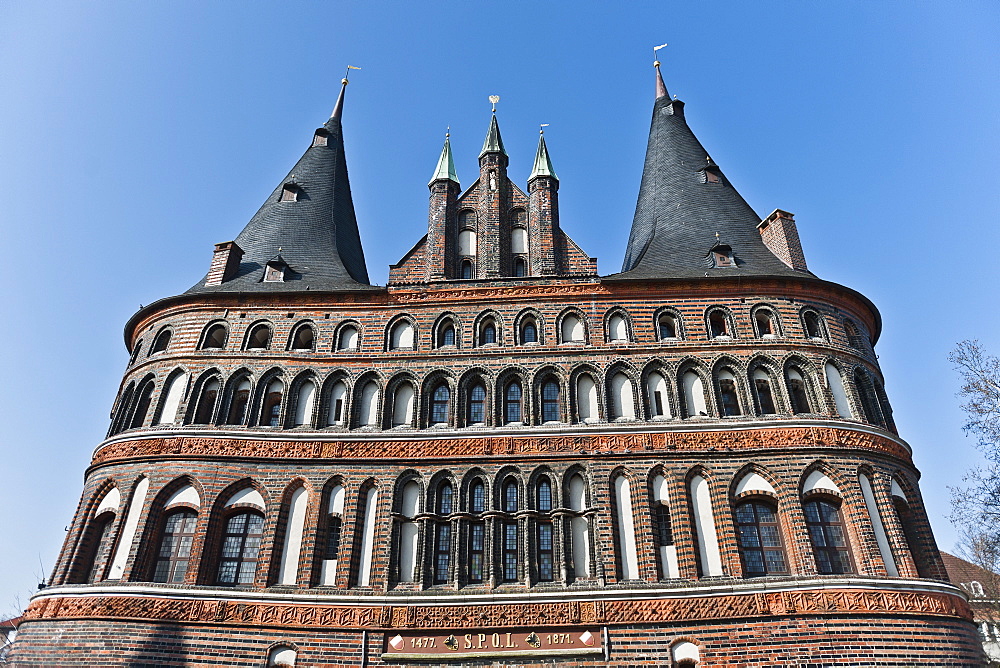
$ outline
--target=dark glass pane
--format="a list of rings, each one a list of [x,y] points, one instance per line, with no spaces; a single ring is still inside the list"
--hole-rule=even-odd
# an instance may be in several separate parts
[[[755,380],[755,384],[762,414],[776,414],[776,410],[769,380],[759,378]]]
[[[495,325],[491,323],[488,323],[484,325],[482,332],[482,344],[491,344],[496,343],[496,330]]]
[[[523,326],[522,342],[527,343],[532,343],[537,342],[537,329],[534,323],[528,322]]]
[[[658,322],[659,334],[660,339],[676,338],[676,327],[673,318],[669,316],[661,316]]]
[[[476,513],[480,513],[484,511],[485,507],[485,487],[483,483],[477,480],[472,487],[472,491],[471,512]]]
[[[729,379],[723,379],[719,381],[721,398],[723,411],[723,415],[730,416],[740,415],[741,413],[738,399],[736,391],[736,386],[734,381]]]
[[[542,409],[543,407],[543,421],[548,422],[560,420],[559,389],[557,383],[550,381],[543,386]]]
[[[439,494],[438,511],[441,514],[451,514],[453,511],[453,490],[450,484],[445,484],[441,486]]]
[[[539,482],[537,499],[538,505],[538,510],[543,511],[550,511],[552,508],[552,503],[551,484],[546,478]]]
[[[518,508],[518,491],[516,482],[511,481],[506,484],[504,490],[504,510],[507,512],[516,512]]]

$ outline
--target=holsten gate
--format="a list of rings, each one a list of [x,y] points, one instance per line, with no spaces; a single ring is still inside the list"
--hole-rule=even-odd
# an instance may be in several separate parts
[[[17,666],[503,664],[727,666],[976,666],[982,654],[965,596],[946,579],[923,505],[908,445],[897,436],[873,347],[882,326],[875,306],[859,293],[809,272],[791,213],[755,214],[688,128],[683,101],[670,98],[657,68],[655,101],[641,186],[622,272],[606,276],[560,226],[557,175],[542,135],[525,190],[511,181],[497,117],[490,120],[475,182],[461,189],[447,139],[431,181],[427,234],[391,269],[387,287],[370,285],[351,197],[342,133],[344,94],[303,155],[235,240],[216,245],[208,273],[186,292],[139,309],[124,328],[130,356],[107,438],[98,445],[50,585],[31,600],[10,659]]]

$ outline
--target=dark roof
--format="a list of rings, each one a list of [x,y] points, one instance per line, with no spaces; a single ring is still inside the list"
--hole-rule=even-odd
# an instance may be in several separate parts
[[[326,146],[311,145],[234,241],[245,252],[236,276],[218,285],[205,287],[205,278],[186,292],[192,294],[215,292],[283,292],[307,290],[337,291],[371,289],[352,200],[345,156],[340,115],[344,92],[342,88],[334,114],[317,132],[328,134]],[[284,282],[262,282],[265,264],[280,252],[282,258],[290,267]],[[298,202],[281,202],[282,192],[286,184],[292,184],[298,191]]]
[[[638,200],[621,274],[613,275],[617,279],[693,278],[706,275],[737,276],[787,276],[804,274],[788,267],[766,247],[757,228],[761,219],[728,181],[690,129],[684,117],[684,103],[669,97],[657,70],[657,90]],[[732,247],[736,268],[715,268],[707,254],[719,238]],[[706,169],[718,178],[713,183],[707,178]]]

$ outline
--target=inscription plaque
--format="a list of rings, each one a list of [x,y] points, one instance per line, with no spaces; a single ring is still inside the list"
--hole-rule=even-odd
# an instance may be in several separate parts
[[[579,629],[554,628],[511,632],[492,629],[483,630],[457,629],[425,633],[414,631],[387,632],[383,659],[391,661],[397,659],[442,659],[446,656],[457,659],[497,656],[543,657],[568,655],[603,654],[602,634],[598,628]]]

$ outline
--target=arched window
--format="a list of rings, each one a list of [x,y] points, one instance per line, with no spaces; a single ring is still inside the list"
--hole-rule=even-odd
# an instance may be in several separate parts
[[[660,573],[661,579],[679,578],[679,571],[676,548],[673,538],[668,485],[664,475],[658,475],[653,478],[651,489],[653,501],[652,516],[656,541],[658,550]]]
[[[659,340],[671,340],[679,338],[678,331],[677,322],[674,316],[665,312],[659,316],[657,320],[657,332]]]
[[[931,567],[932,562],[929,558],[919,531],[916,525],[915,517],[906,498],[905,494],[897,481],[893,479],[891,485],[891,496],[894,508],[905,538],[910,553],[919,576],[923,578],[931,578],[936,577]]]
[[[509,519],[501,522],[502,538],[501,544],[502,550],[502,582],[514,582],[518,581],[519,532],[518,521],[512,517]],[[517,512],[518,508],[518,487],[516,481],[509,479],[504,483],[503,494],[503,510],[510,514]]]
[[[695,522],[695,531],[698,549],[698,571],[700,576],[716,576],[724,574],[711,497],[711,492],[708,481],[702,475],[695,475],[690,480],[689,489],[692,512]]]
[[[794,367],[789,367],[786,371],[786,380],[793,414],[813,413],[806,389],[805,380],[800,370]]]
[[[635,419],[635,407],[633,383],[625,373],[619,372],[612,376],[609,385],[611,397],[611,419]]]
[[[272,331],[270,326],[265,323],[259,323],[252,328],[247,338],[247,350],[264,350],[269,348],[272,337]]]
[[[804,312],[802,317],[805,331],[807,338],[816,339],[825,339],[824,330],[821,318],[817,312],[810,310]]]
[[[783,575],[788,573],[788,567],[779,527],[777,514],[772,505],[759,500],[750,500],[736,504],[735,511],[738,537],[743,566],[744,577],[760,577],[768,575]]]
[[[468,396],[467,417],[468,424],[481,424],[485,422],[485,412],[486,394],[485,387],[481,384],[476,384],[471,389]]]
[[[203,383],[199,396],[193,422],[195,424],[207,425],[212,423],[215,413],[218,396],[221,388],[220,380],[214,377]]]
[[[528,231],[523,227],[514,227],[511,231],[511,251],[512,255],[524,254],[528,253]]]
[[[480,326],[480,336],[479,345],[493,345],[497,343],[497,331],[495,321],[491,318],[485,318]]]
[[[378,406],[380,392],[378,384],[374,381],[370,381],[363,387],[359,401],[358,410],[358,426],[373,426],[377,424]]]
[[[276,427],[281,425],[280,419],[281,413],[283,394],[283,384],[280,380],[274,379],[268,386],[264,395],[262,403],[259,424],[267,426]]]
[[[580,317],[574,314],[568,314],[563,319],[561,325],[561,343],[580,343],[585,342],[586,338],[585,327],[583,322]]]
[[[720,414],[724,416],[737,416],[742,415],[736,381],[732,372],[728,369],[723,369],[718,372]]]
[[[418,525],[416,519],[420,509],[420,485],[414,480],[409,480],[402,486],[399,513],[404,519],[399,526],[399,566],[398,581],[403,582],[414,582],[417,578],[417,561]]]
[[[293,337],[291,347],[292,350],[313,350],[315,343],[315,333],[312,327],[306,323],[298,327]]]
[[[469,511],[474,516],[469,526],[469,544],[467,577],[470,584],[479,584],[484,581],[485,561],[485,522],[480,518],[486,507],[486,488],[482,480],[476,479],[471,484],[469,494]]]
[[[770,310],[766,308],[758,308],[754,314],[754,320],[757,336],[761,338],[774,338],[778,335],[774,313]]]
[[[297,653],[295,649],[287,646],[279,646],[271,649],[268,653],[268,659],[267,668],[285,668],[294,667],[297,657]],[[314,146],[326,146],[326,139],[324,136],[321,144],[315,143],[321,137],[318,133],[314,138]]]
[[[432,425],[443,424],[447,424],[449,416],[450,390],[447,384],[441,383],[434,391],[432,396],[431,417],[430,422]]]
[[[442,324],[438,336],[438,346],[440,347],[455,346],[456,340],[456,334],[454,325],[449,321]]]
[[[164,397],[159,413],[159,418],[156,420],[157,424],[166,425],[172,425],[176,419],[179,406],[185,390],[187,379],[187,375],[182,372],[178,372],[173,374],[168,381],[165,389],[163,393]]]
[[[323,559],[320,576],[320,585],[333,586],[336,582],[337,566],[339,559],[344,509],[344,500],[345,492],[343,486],[336,483],[330,490],[326,515],[325,534],[321,552]]]
[[[216,584],[223,586],[248,585],[253,583],[256,571],[259,552],[263,536],[264,516],[251,510],[233,514],[227,520],[219,554]]]
[[[671,648],[671,656],[675,665],[679,668],[695,668],[699,662],[700,653],[698,648],[694,643],[687,641],[682,641],[674,644]]]
[[[102,571],[106,569],[109,559],[112,540],[112,527],[116,516],[114,512],[100,512],[92,521],[87,533],[85,557],[82,561],[83,565],[82,572],[86,583],[93,583],[102,580]]]
[[[505,413],[505,422],[508,424],[517,423],[521,423],[523,419],[522,400],[522,388],[519,382],[515,381],[507,385],[505,393],[505,403],[504,407]]]
[[[828,362],[825,366],[825,371],[828,385],[835,402],[837,413],[840,417],[849,418],[853,418],[853,413],[845,390],[844,381],[839,369],[832,362]]]
[[[854,379],[865,421],[871,424],[882,425],[881,415],[878,404],[873,385],[868,375],[863,371],[861,367],[857,367],[854,373]]]
[[[608,341],[625,342],[629,341],[628,330],[628,324],[624,316],[617,313],[608,318]]]
[[[538,580],[544,582],[554,581],[554,548],[553,521],[547,515],[536,521],[536,568]],[[543,477],[538,480],[536,491],[536,509],[541,513],[550,513],[553,507],[551,482],[547,477]]]
[[[708,415],[705,399],[704,388],[701,376],[693,370],[688,370],[682,376],[683,395],[685,403],[685,417],[702,416]]]
[[[358,348],[359,336],[359,332],[357,328],[351,325],[347,325],[342,328],[339,333],[337,346],[338,350],[355,350]]]
[[[347,395],[347,385],[342,381],[337,381],[330,390],[330,395],[327,424],[331,426],[340,426],[345,424],[345,419]]]
[[[526,318],[521,325],[521,344],[532,344],[538,342],[538,331],[537,326],[533,318]]]
[[[556,422],[560,421],[561,417],[560,392],[558,383],[554,380],[547,380],[542,387],[542,422]]]
[[[756,368],[753,373],[753,387],[756,394],[758,404],[761,415],[769,415],[777,413],[773,392],[773,386],[770,374],[762,368]]]
[[[804,512],[818,572],[822,574],[844,574],[853,572],[849,550],[839,504],[827,499],[812,499],[803,504]]]
[[[365,587],[370,586],[377,517],[378,489],[374,487],[364,487],[359,497],[357,525],[361,530],[355,533],[357,541],[355,545],[359,554],[358,568],[354,582],[356,586]]]
[[[634,520],[630,481],[623,475],[619,474],[614,478],[612,486],[614,492],[616,529],[618,538],[619,558],[618,562],[619,568],[618,576],[620,580],[631,580],[640,578],[636,542],[636,529]]]
[[[732,334],[728,317],[724,311],[717,309],[710,312],[708,319],[710,338],[731,338]]]
[[[167,515],[160,538],[159,547],[155,561],[153,582],[162,583],[183,583],[188,569],[197,523],[197,513],[189,509],[181,509]]]
[[[296,400],[296,408],[294,422],[294,426],[311,425],[316,393],[316,386],[313,381],[307,380],[300,385]]]
[[[443,584],[448,582],[450,573],[451,539],[451,522],[445,518],[453,513],[453,489],[450,483],[442,482],[438,489],[437,506],[436,510],[439,518],[435,526],[435,547],[434,580],[435,584]]]
[[[140,339],[135,345],[132,350],[128,364],[130,366],[135,363],[139,356],[142,350],[143,341]]]
[[[394,350],[399,349],[414,349],[414,326],[407,320],[402,320],[393,327],[390,333],[390,349]]]
[[[863,350],[867,348],[866,342],[865,338],[861,335],[860,331],[855,323],[850,320],[845,320],[844,323],[845,334],[849,345],[855,348]]]
[[[228,335],[228,331],[225,325],[221,323],[217,323],[210,326],[207,330],[203,338],[202,349],[223,349],[227,343]]]
[[[527,275],[527,268],[526,263],[524,259],[518,257],[513,260],[513,275],[516,277],[523,277]]]
[[[672,416],[666,380],[659,372],[653,372],[648,375],[646,383],[649,402],[649,411],[650,415],[653,419],[662,418],[668,418]]]
[[[581,422],[596,422],[600,420],[596,384],[593,378],[587,374],[581,374],[576,380],[577,406],[578,417]],[[543,395],[543,408],[545,399]]]
[[[408,382],[402,382],[396,389],[393,398],[392,426],[407,426],[412,425],[413,420],[415,393],[413,385]]]
[[[461,279],[470,279],[474,278],[473,265],[470,260],[463,260],[461,264]]]
[[[572,574],[574,579],[590,577],[590,546],[589,542],[590,530],[589,520],[583,514],[587,507],[586,494],[586,483],[581,475],[577,473],[570,477],[567,485],[568,495],[568,508],[577,514],[570,521],[572,567]]]
[[[161,330],[155,339],[150,350],[150,355],[165,351],[167,348],[173,332],[168,328]]]
[[[477,235],[475,231],[470,229],[464,229],[459,232],[458,239],[458,256],[475,256],[477,249]]]
[[[231,397],[226,422],[226,424],[233,425],[240,425],[245,424],[247,415],[247,407],[249,402],[251,389],[251,384],[249,378],[243,378],[236,386]]]
[[[156,387],[151,378],[142,385],[137,393],[137,397],[136,406],[130,424],[131,428],[143,427],[151,402],[152,393]]]

